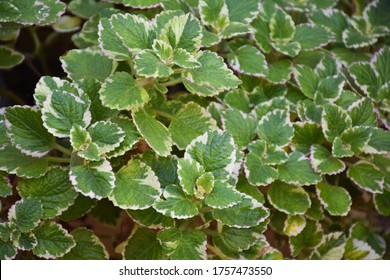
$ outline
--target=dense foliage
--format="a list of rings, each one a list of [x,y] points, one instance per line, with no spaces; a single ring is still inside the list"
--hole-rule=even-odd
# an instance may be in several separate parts
[[[44,73],[49,73],[41,40],[65,33],[70,34],[74,46],[59,58],[64,72],[63,76],[42,75],[33,93],[34,105],[12,104],[0,109],[0,193],[1,199],[0,258],[113,259],[372,259],[389,258],[390,236],[390,42],[390,0],[367,1],[209,0],[75,0],[62,2],[58,0],[0,0],[0,68],[11,71],[35,57]],[[30,32],[35,48],[32,55],[18,51],[16,42],[25,31]],[[37,32],[44,27],[46,33],[39,36]],[[21,97],[13,96],[14,103]]]

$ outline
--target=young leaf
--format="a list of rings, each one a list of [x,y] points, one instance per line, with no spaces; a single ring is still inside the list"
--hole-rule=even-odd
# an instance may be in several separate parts
[[[32,178],[36,178],[41,176],[45,174],[48,168],[48,161],[46,157],[41,158],[31,157],[26,155],[22,153],[17,149],[7,144],[7,146],[0,148],[0,170],[5,171],[11,174],[15,174],[20,177]]]
[[[22,63],[24,59],[24,55],[23,54],[12,49],[2,45],[1,47],[0,45],[0,69],[8,69],[13,67]],[[1,2],[0,4],[2,4],[5,2]]]
[[[256,76],[257,77],[266,75],[268,70],[267,63],[264,56],[258,49],[251,45],[243,45],[232,52],[228,56],[228,61],[231,67],[236,71],[243,74]]]
[[[157,233],[147,228],[139,227],[135,227],[129,238],[126,243],[123,253],[123,258],[127,260],[162,260],[167,258],[164,253],[159,241],[157,238]]]
[[[216,130],[214,131],[209,131],[195,139],[192,142],[186,149],[185,158],[188,159],[192,158],[203,166],[206,172],[211,172],[216,179],[227,179],[233,172],[236,159],[236,153],[233,139],[230,133],[226,131],[222,132]]]
[[[348,192],[344,188],[330,185],[322,182],[317,184],[316,188],[317,194],[322,204],[327,211],[333,216],[346,216],[351,209],[352,201],[350,196]]]
[[[256,127],[257,125],[256,120],[252,115],[244,113],[237,109],[232,108],[227,110],[222,113],[223,118],[222,120],[224,129],[225,129],[231,133],[235,143],[239,149],[245,149],[250,142],[255,138],[256,134]]]
[[[156,176],[149,166],[137,159],[133,159],[120,169],[116,175],[115,187],[109,199],[117,206],[123,209],[129,209],[136,210],[141,209],[146,209],[153,205],[156,200],[161,194],[160,184]]]
[[[200,231],[184,231],[174,228],[161,231],[157,234],[157,238],[167,255],[173,260],[201,260],[206,258],[206,235]]]
[[[31,232],[27,232],[29,233],[20,233],[20,235],[17,240],[15,240],[13,241],[15,246],[20,250],[32,250],[37,244],[38,243],[36,238],[34,234]]]
[[[328,104],[324,106],[324,113],[322,117],[322,124],[324,135],[331,143],[337,136],[341,136],[344,131],[352,126],[352,121],[348,114],[340,107],[336,105]]]
[[[133,119],[136,126],[141,135],[145,138],[146,142],[151,146],[154,151],[161,156],[166,156],[170,154],[172,145],[172,140],[171,135],[168,129],[160,122],[155,119],[151,116],[144,110],[139,110],[141,111],[133,112]]]
[[[289,115],[287,111],[279,110],[275,110],[270,112],[260,119],[258,126],[258,134],[260,138],[270,143],[280,146],[285,146],[290,143],[290,142],[293,137],[294,133],[294,129],[289,119]]]
[[[284,230],[283,228],[284,233],[288,235],[289,236],[295,236],[302,232],[306,225],[306,218],[305,220],[304,216],[296,215],[289,215],[284,224]]]
[[[375,165],[373,163],[364,161],[360,161],[348,169],[347,176],[357,185],[364,190],[373,193],[382,193],[384,188],[384,176],[380,169]]]
[[[268,198],[270,203],[278,210],[287,214],[292,215],[300,215],[305,213],[311,204],[310,198],[303,188],[299,186],[292,185],[277,181],[272,184],[268,191]]]
[[[28,197],[28,198],[20,200],[13,205],[10,209],[8,213],[8,217],[9,221],[13,222],[20,231],[24,233],[28,232],[35,228],[39,223],[42,217],[43,211],[41,202],[36,198],[32,198]]]
[[[69,180],[68,172],[63,169],[59,168],[51,168],[42,178],[32,179],[23,179],[19,181],[17,188],[21,197],[25,199],[30,198],[28,197],[39,199],[43,208],[43,219],[52,219],[64,212],[69,206],[73,204],[77,196],[77,194]]]
[[[69,175],[71,181],[76,190],[84,195],[92,198],[101,199],[108,196],[112,191],[115,185],[115,177],[110,164],[106,159],[101,159],[103,160],[92,162],[88,162],[84,164],[77,160],[73,160],[76,162],[71,164]]]
[[[49,221],[41,223],[38,227],[35,228],[33,232],[37,240],[37,246],[33,249],[33,253],[39,257],[47,259],[51,259],[61,257],[70,251],[76,244],[73,237],[64,229],[59,224],[52,222]]]
[[[30,107],[13,106],[15,107],[8,107],[5,112],[5,123],[7,127],[8,136],[15,147],[19,149],[24,154],[36,157],[42,157],[50,151],[55,141],[54,137],[49,133],[47,131],[43,125],[40,112]]]
[[[100,98],[103,105],[112,109],[121,110],[132,110],[137,109],[144,106],[149,100],[149,96],[146,90],[142,87],[138,86],[135,79],[131,75],[126,72],[116,72],[106,79],[99,91]]]
[[[242,198],[241,194],[237,191],[234,188],[234,187],[225,182],[219,180],[215,180],[214,186],[211,192],[207,195],[206,196],[205,201],[204,199],[205,204],[213,208],[219,209],[228,208],[233,206],[241,202]]]
[[[182,188],[176,185],[168,185],[164,190],[163,195],[165,199],[157,200],[153,206],[156,211],[166,216],[178,219],[187,219],[195,216],[198,214],[198,210],[196,206],[193,202],[191,197],[186,195],[183,191]]]
[[[193,69],[189,69],[182,74],[185,79],[183,83],[188,90],[193,93],[202,96],[212,96],[217,94],[222,91],[232,89],[237,87],[241,82],[233,73],[230,69],[228,69],[222,58],[218,56],[214,53],[209,51],[201,51],[196,59],[201,63],[201,67]]]
[[[109,122],[100,121],[95,123],[88,128],[88,131],[94,144],[96,144],[99,150],[100,154],[104,154],[109,152],[113,150],[119,146],[123,140],[125,136],[124,132],[117,124]]]
[[[203,108],[197,104],[193,102],[189,102],[178,111],[175,114],[169,126],[169,130],[172,136],[173,141],[180,149],[184,149],[190,144],[192,140],[203,134],[208,130],[217,127],[213,119],[212,121],[210,114]]]
[[[318,248],[316,250],[322,260],[341,260],[344,254],[345,250],[346,242],[347,240],[345,234],[341,232],[333,232],[324,236],[322,241]]]
[[[86,129],[76,124],[71,128],[70,133],[70,142],[72,147],[77,151],[81,151],[87,149],[90,144],[91,144],[92,140],[91,136],[90,135]]]
[[[180,183],[184,192],[189,195],[193,195],[195,193],[196,187],[196,183],[198,179],[201,175],[205,173],[205,171],[202,165],[200,165],[197,161],[190,159],[182,158],[178,160],[178,167],[177,172]]]
[[[76,244],[70,251],[64,255],[61,259],[68,260],[101,260],[108,259],[108,254],[104,246],[97,236],[91,230],[84,228],[75,228],[71,233]]]
[[[229,208],[219,209],[213,209],[213,215],[215,219],[228,226],[238,228],[247,228],[251,227],[256,226],[263,222],[268,218],[269,214],[269,210],[260,203],[253,199],[249,196],[243,196],[242,201],[235,205]]]
[[[293,152],[285,163],[281,164],[278,169],[279,175],[279,180],[289,184],[295,184],[300,186],[304,186],[308,185],[315,184],[321,181],[321,176],[313,171],[311,167],[309,159],[306,156],[299,152]]]
[[[43,126],[52,134],[57,137],[69,137],[73,125],[79,125],[82,127],[88,126],[91,120],[91,114],[89,110],[90,102],[87,95],[85,93],[80,97],[73,94],[57,90],[54,90],[52,94],[48,96],[46,100],[43,104],[42,113]]]
[[[161,62],[159,58],[153,51],[149,50],[143,50],[138,52],[134,59],[134,67],[138,75],[148,78],[166,78],[173,74],[173,70],[168,66],[162,62]]]
[[[118,147],[117,147],[112,151],[106,154],[109,158],[116,157],[124,155],[127,151],[131,150],[136,143],[137,143],[139,139],[139,135],[137,130],[132,120],[124,116],[120,115],[116,117],[115,117],[110,120],[111,123],[118,125],[119,128],[122,129],[125,134],[123,140]]]
[[[310,154],[310,158],[311,166],[313,167],[314,171],[319,173],[324,174],[332,175],[337,174],[345,170],[345,165],[343,161],[339,159],[333,157],[330,151],[329,151],[324,147],[320,145],[315,145],[311,146]]]

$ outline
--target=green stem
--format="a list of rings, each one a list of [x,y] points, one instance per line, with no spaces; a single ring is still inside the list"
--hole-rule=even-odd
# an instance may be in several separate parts
[[[156,109],[153,109],[155,113],[159,116],[163,117],[167,119],[171,120],[175,117],[173,115],[166,112],[161,111]]]
[[[34,50],[33,55],[38,58],[39,61],[45,74],[49,74],[49,68],[46,59],[45,55],[43,55],[42,48],[43,50],[42,45],[39,38],[37,33],[36,32],[36,27],[29,27],[30,34],[33,40],[34,46]]]
[[[49,159],[47,160],[51,162],[62,163],[70,163],[70,158],[66,158],[56,157],[49,156],[45,158]]]
[[[53,149],[54,148],[58,150],[67,155],[71,155],[72,154],[71,150],[68,149],[64,147],[57,143],[54,143],[53,145]]]
[[[166,82],[160,83],[161,85],[166,86],[172,86],[180,83],[183,82],[183,78],[176,78],[178,79],[171,80]]]
[[[207,244],[207,249],[211,251],[217,256],[221,259],[224,260],[230,260],[232,259],[226,256],[217,248],[209,244]]]

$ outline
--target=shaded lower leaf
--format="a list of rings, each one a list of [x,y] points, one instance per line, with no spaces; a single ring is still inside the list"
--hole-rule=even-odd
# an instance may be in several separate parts
[[[128,215],[136,222],[141,225],[147,227],[151,229],[157,229],[174,227],[175,223],[174,219],[170,217],[168,217],[158,212],[152,207],[142,210],[127,210]]]

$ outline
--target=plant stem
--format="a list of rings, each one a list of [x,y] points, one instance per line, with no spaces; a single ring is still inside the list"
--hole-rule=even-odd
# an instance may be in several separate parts
[[[153,109],[156,114],[167,119],[171,120],[175,117],[173,115],[166,112],[161,111],[156,109]]]
[[[72,154],[71,150],[68,149],[55,142],[54,144],[53,142],[53,147],[58,150],[67,155],[71,155]]]
[[[70,158],[66,158],[56,157],[55,157],[50,156],[46,157],[49,161],[59,163],[70,163]]]
[[[0,91],[0,95],[10,99],[14,101],[16,104],[21,105],[26,105],[25,101],[21,98],[18,96],[13,92],[9,90],[1,88]]]
[[[39,61],[42,67],[44,74],[49,74],[49,68],[45,57],[43,54],[42,49],[42,45],[38,36],[36,32],[36,27],[29,27],[30,34],[33,40],[34,46],[34,50],[33,55],[38,58]]]
[[[221,259],[224,260],[230,260],[232,259],[226,256],[217,248],[209,244],[207,244],[207,249],[211,251],[217,256]]]
[[[171,80],[166,82],[160,83],[161,85],[166,86],[172,86],[180,83],[183,82],[183,78],[176,78],[178,79]]]

